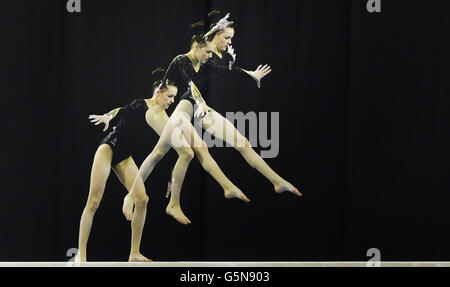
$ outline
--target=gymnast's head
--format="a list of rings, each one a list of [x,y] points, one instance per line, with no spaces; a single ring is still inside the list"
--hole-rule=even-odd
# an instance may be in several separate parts
[[[191,39],[191,51],[194,56],[200,63],[204,63],[209,60],[212,56],[212,36],[205,38],[203,33],[198,33],[199,29],[204,27],[204,22],[198,22],[191,25],[191,29],[195,32]]]
[[[172,80],[163,78],[163,79],[155,81],[153,84],[153,97],[152,97],[157,105],[161,106],[166,109],[173,103],[176,95],[177,95],[178,89],[174,82]],[[164,73],[164,69],[158,68],[153,71],[152,74],[154,76],[160,73]]]
[[[227,51],[228,46],[231,46],[235,31],[234,30],[234,25],[230,25],[226,27],[225,28],[218,31],[214,34],[213,35],[212,43],[213,43],[218,51],[222,52]],[[212,26],[215,25],[214,23]]]

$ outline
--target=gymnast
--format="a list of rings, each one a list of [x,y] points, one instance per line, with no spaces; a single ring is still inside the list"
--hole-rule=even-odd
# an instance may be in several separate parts
[[[153,87],[153,97],[149,99],[137,99],[125,107],[116,109],[103,115],[94,115],[88,116],[95,125],[105,124],[104,132],[108,129],[110,121],[113,120],[114,126],[112,130],[100,143],[94,157],[91,173],[90,189],[88,199],[81,218],[80,224],[78,253],[75,261],[85,262],[87,258],[86,254],[87,244],[92,225],[93,218],[103,196],[107,179],[108,179],[111,168],[125,187],[129,192],[139,169],[133,159],[133,154],[144,146],[148,146],[149,141],[154,143],[163,130],[168,118],[165,110],[173,103],[178,90],[172,81],[164,79],[154,82]],[[146,262],[151,261],[140,253],[140,245],[142,234],[142,228],[145,221],[148,198],[144,189],[137,189],[134,195],[135,213],[132,223],[132,238],[129,262]],[[193,156],[192,149],[180,147],[176,149],[180,157],[174,169],[186,169],[189,162]],[[129,201],[131,197],[127,195],[124,201]]]
[[[232,66],[236,60],[236,55],[231,45],[235,30],[231,21],[227,26],[211,33],[207,33],[207,37],[212,38],[212,56],[202,68],[202,72],[201,77],[204,77],[203,81],[210,81],[210,85],[205,85],[209,88],[207,91],[210,97],[219,93],[218,83],[227,73],[236,77],[240,77],[243,75],[250,75],[257,83],[259,89],[261,86],[261,79],[270,73],[272,69],[267,65],[259,65],[255,71],[250,71]],[[256,169],[272,183],[276,192],[281,193],[287,191],[291,192],[298,196],[302,195],[293,185],[283,179],[271,169],[263,159],[255,152],[246,138],[239,133],[232,123],[214,110],[208,107],[205,103],[201,103],[206,106],[203,110],[208,110],[208,114],[202,118],[202,127],[219,139],[223,140],[234,147],[242,155],[249,165]],[[186,99],[190,101],[192,105],[196,104],[194,97],[186,98],[184,95],[181,100]],[[217,9],[207,15],[211,17],[220,13]],[[169,183],[168,195],[171,191],[171,187]],[[212,27],[218,25],[212,23]]]

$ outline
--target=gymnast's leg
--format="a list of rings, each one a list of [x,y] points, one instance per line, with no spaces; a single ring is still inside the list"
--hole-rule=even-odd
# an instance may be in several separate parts
[[[176,111],[184,117],[179,118],[174,124],[183,128],[180,129],[191,147],[205,171],[206,171],[220,184],[224,191],[224,196],[229,199],[232,198],[237,198],[247,202],[251,201],[242,193],[242,191],[233,184],[225,175],[210,154],[206,144],[200,137],[192,125],[191,120],[193,113],[193,106],[188,100],[182,100],[178,106]]]
[[[142,237],[143,228],[145,223],[147,210],[147,206],[149,199],[146,193],[145,187],[142,181],[135,181],[131,191],[133,201],[135,205],[135,209],[133,215],[131,224],[132,226],[132,230],[131,247],[129,261],[132,262],[137,262],[148,261],[148,259],[141,255],[140,250],[140,245]],[[137,178],[140,176],[136,176],[136,180]]]
[[[166,208],[166,213],[175,218],[179,222],[186,225],[192,222],[186,217],[181,209],[180,202],[180,195],[182,186],[187,170],[188,166],[193,158],[194,157],[194,153],[186,141],[185,137],[181,137],[176,141],[180,141],[176,145],[175,149],[179,156],[172,173],[171,178],[171,182],[169,183],[167,196],[168,198],[169,192],[171,195],[170,201]]]
[[[141,208],[142,210],[136,221],[135,219],[134,225],[132,222],[132,246],[129,259],[130,262],[150,262],[151,260],[142,255],[139,248],[142,235],[142,230],[141,226],[143,227],[145,220],[145,211]],[[131,156],[125,160],[114,166],[113,169],[119,179],[128,191],[130,191],[138,172],[138,168]],[[148,198],[145,194],[145,188],[144,190],[139,191],[144,194],[138,195],[142,202],[138,202],[137,204],[145,205],[144,208],[146,212],[146,209]],[[128,201],[132,203],[131,210],[133,209],[133,201],[129,193],[126,197],[124,201]]]
[[[174,218],[182,224],[190,224],[191,222],[184,214],[180,206],[180,196],[181,188],[188,166],[194,155],[193,150],[189,147],[181,147],[175,149],[179,155],[178,161],[177,161],[172,174],[172,181],[169,186],[169,187],[172,192],[171,200],[166,209],[166,213]],[[125,175],[120,175],[117,169],[115,170],[122,182],[129,192],[130,191],[134,182],[136,176],[138,172],[138,169],[133,160],[132,168],[128,165]],[[130,192],[124,198],[122,211],[127,220],[131,221],[133,216],[134,203]],[[130,158],[131,162],[132,158]]]
[[[87,203],[82,214],[80,223],[79,236],[78,253],[75,259],[78,262],[86,262],[87,258],[86,254],[87,244],[91,229],[94,216],[98,208],[102,198],[107,180],[110,173],[112,157],[113,153],[111,148],[108,144],[104,144],[99,146],[95,154],[91,172],[90,185],[90,189]]]
[[[248,140],[248,139],[241,135],[231,122],[215,111],[213,109],[209,114],[204,117],[202,121],[203,128],[207,129],[210,132],[216,137],[227,142],[229,144],[233,146],[236,150],[240,152],[249,165],[257,170],[273,184],[276,192],[281,193],[287,191],[291,192],[300,197],[301,193],[291,184],[282,178],[270,168],[267,164],[254,150]]]

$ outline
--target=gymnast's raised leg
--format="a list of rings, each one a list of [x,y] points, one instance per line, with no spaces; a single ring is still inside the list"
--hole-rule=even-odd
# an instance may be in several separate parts
[[[231,122],[212,109],[211,112],[202,119],[202,124],[205,129],[216,137],[226,142],[234,147],[242,155],[249,165],[257,170],[272,183],[276,192],[280,193],[288,191],[298,196],[303,195],[294,186],[282,178],[270,168],[266,162],[255,152],[248,140],[248,139],[241,135]]]

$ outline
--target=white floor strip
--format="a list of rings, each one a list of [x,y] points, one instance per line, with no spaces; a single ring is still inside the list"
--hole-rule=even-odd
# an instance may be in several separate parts
[[[162,262],[140,263],[116,262],[88,262],[84,263],[64,262],[0,262],[0,267],[151,267],[232,267],[372,267],[374,263],[372,261],[372,265],[368,265],[368,262]],[[450,267],[450,262],[380,262],[379,267]]]

